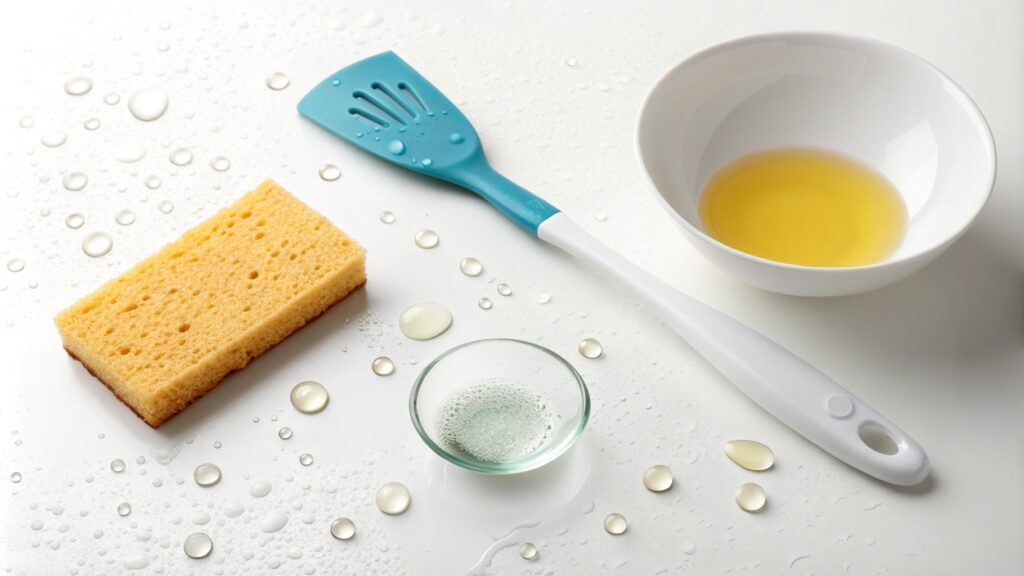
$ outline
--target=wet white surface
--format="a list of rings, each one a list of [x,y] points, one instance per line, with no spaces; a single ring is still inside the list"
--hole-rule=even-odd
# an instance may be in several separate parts
[[[1018,2],[759,2],[665,2],[636,8],[629,3],[387,3],[192,2],[159,7],[121,0],[104,4],[37,2],[9,8],[0,25],[6,80],[0,93],[0,263],[0,574],[249,574],[585,574],[816,574],[1017,573],[1024,564],[1024,426],[1018,412],[1024,401],[1022,176],[1024,9]],[[948,72],[974,97],[992,125],[1001,162],[994,197],[974,229],[930,267],[895,286],[861,296],[817,301],[779,296],[744,286],[712,268],[684,243],[643,185],[632,151],[633,122],[645,90],[666,68],[699,47],[752,32],[818,28],[876,37],[913,50]],[[933,480],[918,490],[898,490],[864,477],[811,446],[750,403],[630,297],[522,232],[470,194],[408,174],[366,156],[296,116],[294,103],[323,77],[347,63],[393,48],[450,96],[473,120],[496,167],[570,214],[589,231],[680,288],[745,321],[809,359],[913,434],[933,458]],[[56,312],[269,177],[276,179],[367,246],[369,284],[156,431],[148,428],[62,351],[51,320]],[[417,371],[448,346],[496,335],[535,340],[566,356],[588,381],[594,403],[592,423],[579,444],[561,461],[519,478],[481,477],[446,466],[419,441],[409,421],[406,398]],[[453,327],[435,340],[415,342],[401,336],[396,319],[408,304],[438,301],[455,314]],[[721,453],[725,440],[753,438],[774,448],[777,466],[764,473],[744,472]],[[288,392],[303,379],[323,382],[332,398],[324,412],[307,416],[292,409]],[[170,103],[161,117],[142,123],[127,110],[130,95],[149,86],[166,91]],[[408,486],[413,504],[402,516],[386,517],[373,505],[377,487],[392,480]],[[770,504],[754,516],[736,508],[734,490],[747,481],[764,486]],[[660,495],[643,488],[642,473],[654,463],[671,467],[676,485]],[[202,561],[186,558],[182,543],[195,531],[211,535],[214,551]],[[113,238],[111,252],[93,259],[82,252],[83,239],[99,230]],[[195,485],[191,473],[203,461],[218,464],[224,479],[208,489]],[[358,532],[349,542],[332,539],[328,527],[339,515],[353,519]],[[604,533],[603,519],[614,511],[628,518],[629,530],[617,538]],[[412,239],[421,228],[435,230],[442,240],[432,251],[417,248]],[[396,372],[384,379],[371,373],[371,361],[382,354],[395,360]],[[575,350],[586,336],[599,339],[605,353],[590,361]],[[80,75],[94,83],[88,94],[69,96],[63,84]],[[481,260],[485,273],[469,278],[458,267],[466,256]],[[64,174],[79,171],[89,178],[80,192],[62,186]],[[168,157],[178,147],[192,150],[193,162],[176,167]],[[265,81],[275,71],[288,75],[290,86],[271,91]],[[535,542],[540,554],[531,563],[518,556],[521,543]],[[321,180],[318,169],[328,162],[341,168],[338,181]],[[148,151],[134,163],[117,160],[126,145]],[[264,498],[249,493],[257,481],[273,486]],[[64,224],[72,212],[85,216],[80,229]],[[126,208],[136,215],[127,226],[114,220]],[[127,462],[123,474],[109,469],[115,457]],[[220,155],[230,162],[223,172],[210,167]],[[378,219],[385,209],[396,214],[392,225]],[[512,287],[511,297],[497,295],[500,282]],[[283,425],[295,431],[288,441],[277,436]],[[121,502],[131,503],[130,516],[117,516]]]

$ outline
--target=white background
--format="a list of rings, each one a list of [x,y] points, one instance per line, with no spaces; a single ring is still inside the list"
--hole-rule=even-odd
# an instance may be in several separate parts
[[[133,564],[157,574],[463,574],[494,544],[490,574],[1013,574],[1024,566],[1024,397],[1022,177],[1024,6],[1015,1],[796,2],[528,2],[235,2],[7,3],[0,20],[4,83],[0,95],[3,191],[0,195],[0,260],[24,259],[25,270],[0,274],[0,572],[15,574],[120,574]],[[642,96],[663,71],[697,48],[746,34],[780,30],[829,30],[875,37],[914,51],[949,73],[973,96],[993,126],[1000,162],[996,191],[975,227],[934,264],[898,285],[861,296],[820,300],[778,296],[748,287],[709,267],[683,240],[644,187],[633,153],[632,132]],[[839,463],[782,426],[740,394],[630,297],[522,232],[468,193],[395,170],[350,148],[297,116],[293,107],[304,92],[337,68],[385,49],[394,49],[450,96],[474,122],[496,167],[570,214],[596,236],[681,289],[743,320],[815,363],[916,437],[929,452],[935,471],[926,485],[909,491],[883,485]],[[51,321],[56,312],[267,178],[273,177],[362,242],[368,249],[369,285],[258,360],[159,430],[151,430],[63,352]],[[584,438],[565,459],[523,478],[485,478],[445,467],[418,441],[407,416],[407,392],[419,368],[444,349],[469,339],[516,336],[546,344],[573,362],[590,384],[595,413]],[[433,342],[408,342],[394,323],[406,305],[435,300],[454,311],[453,328]],[[757,438],[776,449],[777,467],[763,474],[745,472],[723,457],[722,444],[731,438]],[[127,113],[127,96],[144,86],[160,86],[171,95],[166,116],[145,125]],[[303,379],[321,380],[333,395],[326,412],[304,417],[288,405],[290,386]],[[395,479],[411,488],[414,505],[403,517],[385,517],[372,506],[376,486]],[[762,514],[746,515],[733,504],[735,487],[752,480],[765,486],[770,504]],[[642,470],[658,462],[673,468],[678,485],[665,495],[643,490]],[[195,530],[211,534],[215,552],[203,562],[186,559],[180,543]],[[95,229],[114,236],[112,253],[94,260],[81,253],[81,238]],[[220,485],[202,490],[190,478],[195,465],[215,461],[225,472]],[[354,518],[359,535],[347,544],[331,540],[327,528],[339,514]],[[618,538],[603,533],[602,518],[614,510],[627,516],[630,531]],[[138,163],[119,163],[113,153],[122,142],[143,144],[149,153]],[[577,355],[576,344],[589,335],[604,343],[605,357],[592,361]],[[412,236],[422,227],[437,230],[442,244],[432,252],[415,248]],[[369,361],[382,353],[395,359],[399,369],[388,379],[372,375]],[[95,82],[86,96],[66,96],[62,83],[81,73]],[[63,171],[87,172],[87,189],[69,193],[60,184]],[[457,264],[465,255],[479,258],[487,268],[480,278],[463,277]],[[67,130],[66,144],[45,148],[39,139],[50,125]],[[274,511],[289,515],[284,530],[264,534],[260,522]],[[179,145],[194,151],[193,164],[177,169],[166,158]],[[292,85],[279,93],[264,87],[266,75],[286,72]],[[316,170],[328,161],[343,169],[337,182],[320,181]],[[527,564],[513,546],[536,542],[541,556]],[[248,490],[257,479],[272,482],[271,495],[253,499]],[[213,172],[207,162],[220,153],[231,159],[229,172]],[[138,214],[135,224],[120,227],[112,217],[126,207]],[[72,231],[63,222],[72,211],[85,215],[85,227]],[[114,457],[129,463],[123,475],[109,471]],[[81,127],[93,115],[103,123],[94,133]],[[381,209],[397,214],[393,225],[378,222]],[[277,439],[282,424],[296,431],[291,441]],[[114,511],[123,500],[134,508],[126,519]],[[156,191],[142,185],[154,173],[163,181]],[[500,281],[515,290],[507,299],[495,293]],[[489,312],[475,306],[481,295],[495,301]],[[246,511],[234,519],[223,512],[235,503]],[[314,454],[313,467],[297,464],[302,452]],[[102,103],[108,91],[121,95],[117,106]],[[546,306],[534,302],[541,291],[553,295]],[[156,209],[164,199],[174,203],[171,214]]]

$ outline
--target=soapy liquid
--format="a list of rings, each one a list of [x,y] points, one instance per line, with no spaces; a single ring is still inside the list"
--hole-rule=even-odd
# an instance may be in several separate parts
[[[886,178],[867,166],[840,154],[813,148],[783,148],[749,154],[725,165],[706,184],[699,202],[700,217],[705,230],[714,238],[735,249],[770,260],[799,265],[821,267],[843,267],[869,265],[882,261],[894,252],[903,239],[907,217],[902,197]]]

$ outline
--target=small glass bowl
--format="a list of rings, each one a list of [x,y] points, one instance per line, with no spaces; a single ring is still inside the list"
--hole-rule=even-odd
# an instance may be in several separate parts
[[[484,339],[461,344],[443,353],[427,365],[417,378],[410,396],[410,412],[413,424],[424,442],[441,457],[461,467],[478,472],[497,475],[514,474],[532,470],[551,462],[570,448],[584,430],[590,414],[590,396],[583,379],[570,363],[554,352],[533,343],[512,339]],[[460,426],[442,426],[442,421],[453,422],[452,414]],[[506,448],[510,447],[507,456],[492,457]],[[527,434],[515,434],[525,430]]]

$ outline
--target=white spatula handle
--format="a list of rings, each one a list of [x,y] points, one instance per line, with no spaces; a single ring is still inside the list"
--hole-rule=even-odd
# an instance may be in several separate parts
[[[929,460],[918,443],[869,406],[817,369],[758,332],[678,291],[625,259],[590,236],[561,212],[543,221],[538,230],[540,238],[601,269],[644,297],[666,322],[717,369],[764,409],[833,456],[870,475],[889,483],[906,486],[918,484],[929,474]],[[884,454],[868,446],[864,440],[871,431],[888,436],[898,449],[895,454]]]

